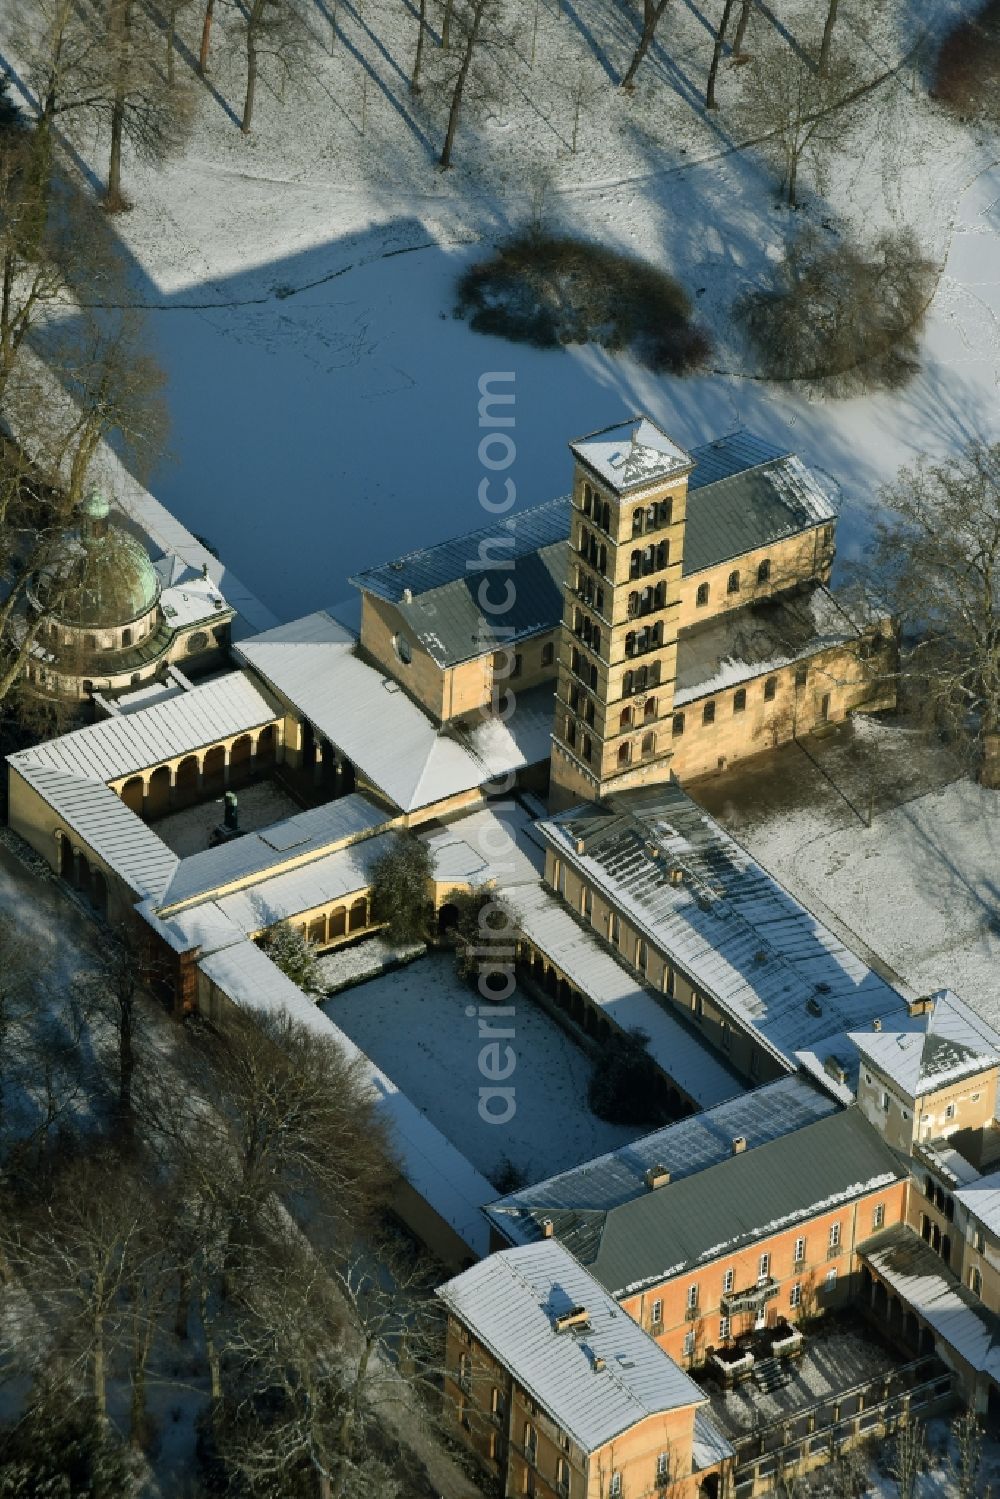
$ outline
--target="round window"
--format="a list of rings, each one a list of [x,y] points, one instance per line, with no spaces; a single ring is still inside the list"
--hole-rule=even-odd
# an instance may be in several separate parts
[[[412,660],[412,652],[409,642],[406,637],[400,634],[396,634],[393,639],[393,645],[398,658],[405,665],[409,665]]]
[[[209,638],[206,632],[201,631],[197,631],[188,638],[186,646],[187,652],[192,654],[206,649],[209,644]]]

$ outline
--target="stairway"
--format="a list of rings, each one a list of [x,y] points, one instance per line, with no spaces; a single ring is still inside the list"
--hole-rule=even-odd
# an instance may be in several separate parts
[[[790,1372],[785,1363],[781,1360],[771,1357],[758,1362],[754,1366],[752,1373],[753,1380],[758,1389],[763,1393],[770,1393],[788,1384],[790,1377]]]

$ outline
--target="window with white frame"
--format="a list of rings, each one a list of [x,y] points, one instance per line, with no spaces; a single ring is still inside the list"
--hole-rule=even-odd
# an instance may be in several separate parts
[[[806,1240],[804,1236],[800,1236],[796,1238],[794,1246],[794,1261],[797,1265],[805,1260]]]
[[[973,1267],[970,1272],[969,1279],[969,1287],[975,1295],[981,1296],[982,1286],[982,1277],[981,1272],[978,1267]]]
[[[657,1299],[652,1302],[650,1317],[651,1323],[654,1327],[658,1327],[662,1325],[662,1299]]]
[[[727,1316],[721,1316],[719,1324],[719,1339],[724,1342],[730,1338],[730,1318]]]
[[[797,1282],[790,1287],[789,1300],[790,1307],[794,1309],[799,1307],[801,1303],[802,1290],[801,1283]]]
[[[945,1109],[945,1116],[946,1120],[950,1120],[954,1119],[956,1111],[955,1104],[949,1103]]]
[[[723,1282],[723,1294],[728,1294],[732,1292],[734,1284],[734,1272],[731,1268],[724,1271]]]
[[[690,1357],[694,1354],[695,1348],[695,1335],[693,1331],[688,1331],[684,1339],[683,1350],[685,1357]]]
[[[883,1090],[880,1097],[880,1104],[883,1111],[888,1112],[890,1105],[890,1096],[887,1091]]]
[[[699,1293],[697,1284],[693,1284],[688,1288],[687,1299],[687,1303],[688,1309],[696,1309],[698,1305]]]
[[[873,1213],[873,1229],[877,1230],[883,1227],[885,1219],[885,1207],[883,1203],[880,1203],[875,1206]]]
[[[834,1248],[839,1246],[841,1241],[841,1225],[839,1221],[832,1224],[829,1231],[829,1247]]]
[[[837,1272],[836,1268],[832,1268],[826,1273],[825,1280],[825,1290],[828,1295],[833,1293],[836,1287],[837,1281]]]
[[[524,1429],[524,1444],[525,1454],[529,1462],[533,1464],[537,1462],[537,1432],[531,1423],[526,1423]]]
[[[611,1476],[609,1491],[610,1499],[620,1499],[622,1491],[622,1481],[620,1472],[614,1471]]]
[[[668,1481],[670,1474],[670,1457],[668,1452],[662,1452],[657,1455],[656,1474],[657,1483],[662,1485]]]
[[[770,1273],[770,1264],[771,1260],[770,1253],[766,1252],[760,1255],[758,1269],[758,1283],[766,1282],[769,1277]]]

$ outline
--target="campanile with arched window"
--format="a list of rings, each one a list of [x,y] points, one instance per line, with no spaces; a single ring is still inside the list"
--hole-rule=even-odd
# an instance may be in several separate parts
[[[639,416],[569,444],[575,460],[568,562],[558,666],[557,699],[551,762],[551,803],[555,808],[611,791],[667,779],[670,772],[677,627],[688,477],[694,464],[690,456],[649,419]],[[585,698],[588,712],[584,719],[579,705]]]

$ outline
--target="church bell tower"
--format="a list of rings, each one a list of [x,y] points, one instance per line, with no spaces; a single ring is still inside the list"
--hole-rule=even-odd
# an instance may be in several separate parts
[[[564,582],[554,726],[552,738],[550,804],[554,810],[619,791],[669,779],[685,512],[691,458],[648,418],[638,416],[569,444],[575,460],[567,574]]]

